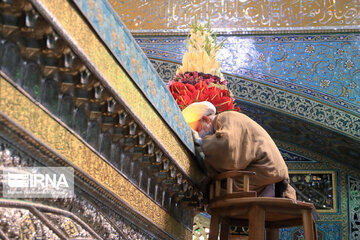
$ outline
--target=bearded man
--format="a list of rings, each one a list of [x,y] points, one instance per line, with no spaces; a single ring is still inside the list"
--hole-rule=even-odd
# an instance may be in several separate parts
[[[194,134],[195,142],[200,145],[205,155],[204,161],[210,176],[226,171],[239,170],[252,171],[257,174],[251,178],[250,185],[250,191],[256,191],[260,197],[284,197],[296,200],[296,191],[288,184],[289,180],[288,169],[277,147],[272,139],[266,131],[258,124],[244,114],[234,111],[226,111],[216,115],[216,107],[208,101],[194,103],[190,105],[182,111],[185,119],[193,130]],[[241,189],[241,180],[235,180],[235,190]]]

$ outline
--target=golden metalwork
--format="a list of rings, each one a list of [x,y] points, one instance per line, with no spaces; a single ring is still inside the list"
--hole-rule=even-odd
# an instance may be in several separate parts
[[[79,232],[78,231],[75,224],[70,220],[69,220],[65,222],[60,226],[64,229],[64,230],[68,236],[69,237],[73,237],[77,236]]]
[[[0,75],[0,114],[4,114],[37,138],[44,144],[48,146],[83,172],[90,176],[102,186],[112,192],[135,210],[147,218],[159,227],[181,239],[187,239],[192,234],[165,211],[127,180],[122,175],[95,153],[72,133],[51,117],[47,113],[19,91],[2,77]]]
[[[184,171],[187,172],[194,182],[200,182],[204,176],[200,171],[197,166],[192,160],[192,156],[173,131],[151,105],[142,93],[138,89],[134,82],[130,79],[115,59],[95,34],[91,28],[73,7],[69,2],[61,0],[39,0],[39,2],[46,11],[52,15],[61,26],[64,31],[67,32],[76,43],[84,52],[94,65],[103,75],[110,85],[121,97],[125,101],[131,112],[135,114],[140,119],[144,125],[164,147],[167,151],[177,162]]]
[[[293,1],[243,0],[224,0],[220,1],[196,0],[189,1],[175,0],[171,1],[155,0],[147,1],[141,0],[129,1],[109,0],[113,8],[119,15],[127,27],[134,32],[156,32],[166,34],[166,31],[175,32],[183,30],[188,28],[188,24],[192,22],[195,18],[206,21],[210,18],[212,28],[218,31],[228,32],[231,31],[250,31],[286,29],[290,31],[308,28],[312,28],[312,31],[321,29],[326,30],[333,30],[332,26],[337,26],[336,30],[343,28],[350,28],[357,29],[360,23],[360,6],[357,1],[347,1],[343,0],[331,1],[314,0],[310,1],[305,1],[297,0]]]
[[[194,217],[193,230],[193,240],[201,240],[199,239],[207,240],[209,236],[210,224],[210,219],[199,214]]]
[[[30,216],[30,214],[26,214],[21,220],[19,224],[20,232],[20,236],[21,240],[28,240],[33,239],[33,235],[35,234],[35,227]]]

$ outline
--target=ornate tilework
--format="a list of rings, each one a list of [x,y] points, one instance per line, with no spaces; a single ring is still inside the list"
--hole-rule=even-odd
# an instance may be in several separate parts
[[[348,188],[349,194],[349,201],[349,229],[350,239],[359,239],[360,237],[360,221],[359,223],[360,217],[360,179],[358,179],[354,178],[350,176],[348,178],[349,190]]]
[[[235,76],[226,75],[224,75],[228,82],[229,87],[236,98],[275,109],[282,112],[286,112],[296,116],[326,127],[331,128],[351,136],[354,137],[360,138],[360,121],[359,117],[347,113],[336,108],[330,107],[311,99],[267,85],[255,81],[251,81]],[[171,80],[171,74],[175,72],[177,64],[153,59],[151,60],[161,77],[166,81]]]
[[[117,15],[113,10],[107,1],[103,0],[99,1],[87,0],[76,0],[74,1],[98,34],[99,36],[109,48],[139,88],[155,108],[182,140],[191,151],[194,151],[193,141],[190,133],[190,128],[186,123],[175,101],[145,55],[130,34]]]
[[[226,40],[223,48],[219,50],[218,59],[221,63],[223,72],[252,79],[278,87],[290,92],[295,92],[308,98],[315,99],[356,114],[360,114],[360,69],[359,34],[333,34],[331,35],[273,36],[245,37],[232,36],[220,38]],[[154,38],[138,37],[137,41],[148,57],[164,59],[179,62],[185,49],[184,37]]]
[[[283,112],[286,112],[326,127],[337,130],[354,137],[360,138],[360,121],[359,117],[345,112],[333,107],[325,105],[314,100],[303,97],[298,95],[256,82],[246,80],[232,76],[226,77],[228,80],[229,87],[236,97],[244,100],[276,109]]]
[[[241,107],[242,111],[251,118],[259,123],[275,140],[279,140],[305,147],[310,151],[320,153],[344,164],[360,169],[359,159],[360,155],[360,142],[336,132],[327,129],[312,123],[290,116],[284,112],[276,111],[257,105],[252,104],[247,101],[237,101],[236,103]]]
[[[318,238],[320,240],[341,240],[341,226],[340,222],[317,222]],[[303,229],[299,227],[294,227],[292,228],[280,229],[280,237],[278,237],[282,240],[299,240],[303,239]]]
[[[292,162],[292,163],[297,162],[308,162],[306,163],[312,162],[316,162],[316,161],[311,159],[289,151],[283,149],[279,149],[282,156],[287,163]]]

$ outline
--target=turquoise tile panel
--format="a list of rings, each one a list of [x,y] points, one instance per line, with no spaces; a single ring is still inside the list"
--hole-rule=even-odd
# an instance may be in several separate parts
[[[109,4],[106,0],[99,0],[93,1],[93,5],[90,5],[88,0],[74,0],[75,3],[100,37],[132,79],[139,87],[149,101],[189,149],[194,152],[194,147],[192,137],[187,134],[189,127],[182,116],[181,111],[172,96],[146,56]],[[148,87],[148,81],[151,81],[151,85],[156,87],[156,95]],[[163,102],[167,103],[168,107],[164,107]],[[175,116],[180,116],[177,122]],[[138,68],[142,68],[141,75]],[[138,64],[133,64],[134,60]]]
[[[359,116],[360,110],[360,34],[347,34],[311,35],[256,36],[234,36],[218,37],[219,40],[226,39],[224,46],[218,53],[218,59],[221,63],[222,72],[242,77],[253,79],[285,90],[303,95],[311,99],[315,99],[345,110]],[[137,41],[148,57],[177,62],[181,62],[182,56],[185,51],[185,37],[138,37]]]

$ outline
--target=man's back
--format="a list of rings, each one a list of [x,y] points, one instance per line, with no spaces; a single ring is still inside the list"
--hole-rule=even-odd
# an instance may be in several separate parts
[[[278,149],[273,141],[266,131],[258,124],[244,114],[233,111],[227,111],[218,115],[215,120],[215,134],[207,136],[203,138],[203,150],[206,156],[205,161],[209,168],[218,172],[222,172],[232,170],[247,170],[256,172],[256,176],[252,178],[250,188],[259,192],[267,185],[279,182],[285,179],[288,180],[288,169]]]

